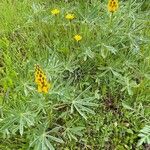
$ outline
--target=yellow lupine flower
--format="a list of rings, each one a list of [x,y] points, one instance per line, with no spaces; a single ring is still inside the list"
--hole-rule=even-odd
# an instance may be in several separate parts
[[[58,9],[55,9],[51,10],[51,13],[54,15],[58,15],[60,12],[60,10]]]
[[[44,85],[42,89],[44,93],[48,93],[48,89],[50,88],[50,84],[45,84],[47,85]]]
[[[46,76],[43,71],[38,64],[37,66],[36,64],[35,71],[35,81],[37,84],[38,88],[38,92],[41,92],[48,93],[49,87],[50,89],[50,84],[47,80]]]
[[[119,6],[118,1],[119,0],[110,0],[108,1],[108,5],[107,8],[108,6],[108,11],[113,13],[113,12],[117,11]]]
[[[78,34],[74,36],[74,38],[77,42],[81,40],[82,38],[82,36]]]
[[[41,93],[41,92],[48,93],[49,87],[50,89],[50,84],[45,84],[47,85],[38,85],[38,92]]]
[[[41,93],[42,91],[42,87],[40,86],[38,86],[38,92]]]
[[[70,13],[69,13],[64,17],[69,20],[73,20],[75,17],[75,15]]]
[[[37,66],[36,64],[35,73],[35,81],[38,85],[39,81],[40,83],[42,78],[46,78],[45,74],[44,73],[38,64]]]

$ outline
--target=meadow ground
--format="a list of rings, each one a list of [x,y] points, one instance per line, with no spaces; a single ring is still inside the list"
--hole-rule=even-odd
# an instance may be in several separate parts
[[[150,150],[150,29],[150,13],[149,0],[120,0],[119,3],[115,0],[108,1],[106,0],[1,0],[0,3],[0,150],[101,150]]]

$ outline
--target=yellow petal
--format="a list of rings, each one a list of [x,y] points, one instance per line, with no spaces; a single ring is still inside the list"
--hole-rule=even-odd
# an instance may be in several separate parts
[[[75,35],[74,38],[77,42],[81,40],[82,38],[82,36],[80,35]]]
[[[42,91],[42,87],[38,85],[38,92],[41,93]]]
[[[73,14],[68,14],[64,17],[69,20],[73,20],[75,17],[75,15]]]
[[[55,9],[51,10],[51,13],[54,15],[56,15],[60,13],[60,10],[58,9]]]

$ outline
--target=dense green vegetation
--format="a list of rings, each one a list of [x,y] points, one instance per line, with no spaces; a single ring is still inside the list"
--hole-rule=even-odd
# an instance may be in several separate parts
[[[148,0],[135,0],[119,1],[119,9],[113,13],[107,10],[107,0],[24,0],[2,0],[0,3],[0,150],[105,150],[150,150],[150,32],[149,28],[150,24],[150,9]],[[34,74],[35,72],[35,64],[39,64],[46,75],[51,86],[47,94],[38,92]],[[75,18],[69,20],[64,17],[69,13],[73,13]],[[59,10],[58,14],[52,14],[51,11],[55,8]],[[74,37],[75,35],[82,37],[78,42]]]

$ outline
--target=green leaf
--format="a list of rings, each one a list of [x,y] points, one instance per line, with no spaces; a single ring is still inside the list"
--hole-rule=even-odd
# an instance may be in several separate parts
[[[50,144],[49,140],[46,139],[45,142],[46,146],[50,149],[48,150],[55,150],[55,149],[51,143]]]
[[[75,104],[74,106],[80,115],[86,120],[87,120],[87,115],[86,117],[85,113],[83,113]]]
[[[128,105],[126,103],[122,102],[122,106],[127,109],[130,110],[132,110],[133,112],[134,109]]]
[[[46,135],[46,137],[50,138],[50,139],[59,143],[64,143],[64,141],[63,140],[50,135]]]
[[[22,118],[20,118],[20,123],[19,128],[21,137],[23,134],[23,130],[24,132],[23,128],[24,124]]]
[[[106,47],[107,49],[108,50],[114,54],[116,54],[117,50],[113,47],[112,46],[108,46],[104,45],[105,49]]]

